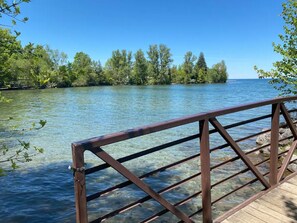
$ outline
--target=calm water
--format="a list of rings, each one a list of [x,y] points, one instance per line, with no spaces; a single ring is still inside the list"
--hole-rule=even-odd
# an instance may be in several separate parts
[[[37,122],[41,119],[47,120],[47,124],[42,130],[26,133],[19,137],[30,140],[31,144],[40,146],[45,149],[45,153],[36,157],[33,161],[24,165],[18,170],[4,177],[0,177],[1,192],[0,197],[0,222],[74,222],[74,199],[72,174],[67,168],[71,163],[71,142],[139,126],[201,112],[276,97],[278,93],[264,80],[230,80],[225,84],[201,85],[143,86],[145,87],[127,86],[56,89],[17,91],[2,92],[5,96],[14,100],[10,104],[0,104],[0,119],[5,119],[11,116],[15,119],[9,122],[9,126],[15,126],[19,129],[30,127],[30,123]],[[116,147],[110,152],[117,156],[121,156],[140,149],[149,142],[143,138],[141,143],[127,150],[122,147]],[[7,140],[7,133],[1,132],[0,141]],[[238,117],[234,116],[226,117],[225,123],[232,121]],[[257,111],[250,111],[245,115],[252,116]],[[163,137],[174,137],[177,133],[170,134]],[[10,140],[14,140],[13,136]]]

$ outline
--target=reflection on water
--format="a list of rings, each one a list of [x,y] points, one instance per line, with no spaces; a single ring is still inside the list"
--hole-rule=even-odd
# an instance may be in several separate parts
[[[14,120],[8,123],[24,129],[40,119],[48,120],[44,129],[20,137],[30,140],[32,144],[45,148],[45,153],[34,158],[33,162],[24,164],[21,169],[4,177],[0,177],[0,183],[2,190],[0,196],[1,203],[0,214],[0,219],[5,222],[74,222],[74,199],[72,174],[66,169],[71,162],[71,142],[152,123],[229,106],[275,97],[277,94],[265,80],[230,80],[227,84],[201,85],[144,86],[140,87],[130,86],[102,87],[55,89],[19,91],[11,91],[3,92],[4,96],[13,99],[13,103],[0,105],[0,120],[13,116]],[[193,124],[186,127],[165,132],[161,134],[149,136],[119,145],[105,148],[115,157],[120,157],[158,144],[197,130],[198,125]],[[141,164],[150,167],[157,166],[167,161],[171,161],[194,152],[193,145],[198,142],[192,142],[163,153],[158,162],[154,159],[141,161]],[[166,184],[166,179],[171,178],[170,182],[174,182],[177,173],[181,171],[188,173],[194,169],[187,166],[162,177],[162,181],[153,178],[148,183],[154,187]],[[235,113],[220,120],[225,124],[263,112],[270,111],[270,107],[260,111],[249,110],[239,118]],[[237,138],[244,134],[254,132],[254,126],[248,125],[238,131],[230,132],[233,137]],[[225,152],[214,154],[214,162],[229,153]],[[211,144],[214,145],[223,140],[217,136],[213,136]],[[179,198],[187,192],[178,191],[171,199]],[[8,140],[6,133],[0,132],[1,142]],[[87,162],[91,163],[98,160],[90,156]],[[89,190],[95,189],[98,185],[90,185]],[[224,175],[223,169],[217,176]],[[140,173],[147,169],[135,170]],[[146,204],[151,211],[152,205]],[[259,128],[265,126],[263,122]],[[103,188],[106,184],[101,182]]]

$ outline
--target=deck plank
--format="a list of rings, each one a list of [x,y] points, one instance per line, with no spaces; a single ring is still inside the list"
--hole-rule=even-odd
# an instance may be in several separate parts
[[[272,216],[280,221],[288,222],[292,222],[290,221],[294,220],[286,216],[286,211],[281,211],[279,207],[277,210],[275,210],[271,208],[273,205],[271,204],[267,205],[267,204],[265,205],[264,201],[260,201],[258,202],[252,202],[250,206],[257,210],[266,214],[270,216]],[[267,207],[268,205],[269,207]]]
[[[226,223],[277,223],[281,222],[286,223],[297,223],[297,175],[287,181],[281,184],[280,185],[261,197],[251,203],[237,212],[230,216],[226,219],[221,222]]]
[[[245,223],[257,223],[259,222],[259,218],[258,218],[253,215],[252,215],[244,210],[240,210],[238,213],[242,212],[242,213],[239,218],[239,216],[233,216],[229,217],[231,218],[229,222],[238,222],[243,221]]]
[[[297,178],[293,178],[295,177],[292,178],[287,181],[287,182],[297,186]]]

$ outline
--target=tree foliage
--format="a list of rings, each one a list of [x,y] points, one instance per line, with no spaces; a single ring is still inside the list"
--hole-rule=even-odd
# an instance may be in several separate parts
[[[274,68],[269,71],[265,71],[256,67],[254,68],[258,73],[260,78],[273,78],[270,82],[277,89],[283,94],[297,94],[297,1],[293,0],[289,0],[283,4],[282,17],[285,23],[284,28],[284,34],[279,34],[280,41],[283,42],[279,44],[273,43],[274,51],[282,56],[282,59],[273,63]]]
[[[107,61],[103,67],[99,61],[93,60],[88,54],[81,52],[76,53],[72,62],[68,61],[68,56],[63,52],[58,50],[52,49],[48,46],[37,45],[30,43],[24,46],[17,40],[17,36],[12,34],[9,30],[0,28],[0,88],[41,88],[64,87],[90,86],[107,85],[141,85],[154,84],[158,85],[175,83],[188,84],[214,82],[218,80],[217,78],[209,78],[209,70],[206,65],[205,59],[203,53],[200,53],[199,59],[190,51],[186,52],[182,65],[172,65],[173,60],[170,48],[163,44],[157,45],[150,45],[146,55],[142,50],[138,50],[134,55],[125,49],[113,51],[111,56]]]
[[[27,3],[31,1],[29,0],[0,0],[0,18],[2,18],[4,16],[11,18],[12,25],[14,25],[18,22],[17,21],[21,22],[25,22],[29,19],[27,17],[21,18],[19,18],[19,14],[21,13],[20,6],[21,3]],[[0,26],[10,26],[7,24],[0,24]]]
[[[180,74],[182,78],[181,79],[182,83],[187,84],[191,83],[195,83],[196,81],[194,69],[194,64],[197,59],[197,57],[190,51],[186,52],[186,53],[184,57],[184,61],[181,67],[182,69],[182,70],[181,74]]]
[[[169,84],[171,83],[171,79],[170,66],[173,60],[172,61],[170,50],[166,45],[162,44],[158,45],[150,45],[149,47],[149,51],[147,52],[148,56],[148,62],[149,66],[148,68],[149,72],[148,77],[149,75],[149,84],[158,84],[156,85],[163,84]]]
[[[227,81],[228,77],[227,68],[224,61],[220,61],[222,62],[216,64],[212,66],[212,68],[208,70],[208,82],[211,83],[225,83]]]
[[[22,80],[22,73],[24,77],[29,76],[29,77],[23,79],[32,80],[38,80],[37,84],[40,89],[40,82],[38,79],[42,76],[40,68],[45,64],[42,63],[46,62],[51,63],[52,61],[48,58],[48,54],[44,51],[42,46],[37,46],[34,48],[32,44],[30,44],[23,48],[17,38],[21,34],[15,30],[15,35],[11,34],[9,29],[0,29],[0,87],[12,88],[11,84],[17,84],[17,82]],[[22,140],[21,136],[27,131],[39,130],[45,126],[46,122],[45,120],[40,120],[38,124],[33,123],[31,128],[18,130],[10,127],[9,123],[14,119],[10,117],[6,120],[0,120],[1,135],[5,136],[0,141],[0,176],[4,176],[6,172],[18,168],[20,163],[28,162],[32,161],[32,157],[39,153],[43,153],[43,148],[29,144],[30,142]],[[22,3],[27,3],[31,0],[15,0],[11,1],[7,0],[0,0],[0,19],[4,16],[10,17],[13,25],[15,25],[17,21],[25,22],[29,19],[27,17],[21,19],[17,16],[20,14],[20,9],[19,5]],[[0,91],[0,104],[12,102],[11,100],[4,97]],[[10,140],[5,140],[8,138],[13,138],[17,135],[18,136],[16,140],[18,143],[12,145]],[[35,56],[35,59],[39,59],[40,57],[44,57],[43,60],[35,61],[32,56],[36,50],[35,55],[39,54],[39,56]],[[3,26],[9,26],[4,24],[0,24],[0,27]],[[47,72],[49,69],[48,67],[43,71]],[[37,71],[38,75],[35,75]]]
[[[209,79],[207,76],[208,69],[207,66],[204,56],[205,55],[201,52],[198,59],[194,69],[195,70],[195,74],[196,82],[199,83],[203,83],[213,79]]]
[[[11,63],[10,58],[19,53],[21,49],[21,45],[19,41],[17,41],[16,36],[11,35],[10,31],[9,30],[1,29],[0,27],[0,86],[9,85],[10,81],[15,79],[14,73],[11,70]]]
[[[119,51],[121,50],[117,50],[112,52],[112,56],[106,63],[105,70],[107,74],[107,76],[111,76],[112,84],[119,85],[124,85],[128,84],[131,77],[132,69],[132,52],[128,52],[125,50]]]
[[[21,139],[21,136],[25,134],[25,132],[30,131],[34,131],[39,130],[45,126],[46,122],[45,120],[41,120],[37,123],[33,123],[31,128],[25,129],[18,129],[12,128],[13,129],[6,129],[6,131],[1,134],[5,134],[5,138],[12,138],[18,134],[17,145],[13,145],[9,140],[5,141],[0,140],[0,176],[4,176],[6,172],[19,168],[20,163],[23,163],[32,161],[32,158],[38,154],[44,152],[43,148],[33,145],[28,141]],[[5,120],[0,120],[1,124],[0,126],[3,127],[5,124],[6,128],[7,128],[8,124],[7,122],[12,122],[14,118],[10,117],[9,119]],[[0,103],[7,103],[6,99],[0,101]],[[8,165],[2,165],[6,163]],[[3,96],[0,95],[0,97],[4,97]]]
[[[130,84],[140,85],[144,85],[147,84],[148,74],[148,63],[142,50],[138,50],[135,54],[134,56],[135,58],[134,66],[133,67],[132,76],[130,80]]]

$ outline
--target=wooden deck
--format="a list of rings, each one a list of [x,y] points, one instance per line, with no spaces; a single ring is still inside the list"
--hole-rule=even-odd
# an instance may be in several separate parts
[[[223,221],[221,222],[226,223],[278,223],[282,222],[291,223],[297,223],[297,175],[296,175],[287,181],[281,184],[264,195],[240,210]]]

